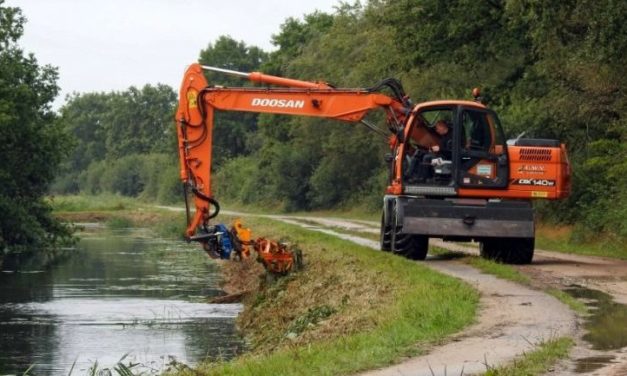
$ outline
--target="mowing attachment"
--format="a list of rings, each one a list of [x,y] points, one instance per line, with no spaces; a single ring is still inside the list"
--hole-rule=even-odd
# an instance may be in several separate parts
[[[262,237],[252,240],[252,234],[250,229],[243,226],[240,218],[233,221],[230,231],[224,224],[219,224],[207,227],[204,233],[191,239],[192,240],[201,242],[206,253],[212,258],[240,260],[251,257],[251,249],[255,251],[257,255],[257,261],[263,265],[267,272],[277,275],[287,275],[290,271],[302,268],[302,252],[298,249],[292,250],[287,243],[270,240]]]

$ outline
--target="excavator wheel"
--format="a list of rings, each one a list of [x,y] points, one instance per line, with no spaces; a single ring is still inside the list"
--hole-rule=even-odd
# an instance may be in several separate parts
[[[386,223],[384,214],[382,214],[381,222],[380,239],[380,248],[382,251],[389,252],[391,251],[392,227],[389,223]]]
[[[398,231],[394,235],[392,242],[392,248],[393,252],[413,260],[425,260],[428,252],[429,237],[423,235],[409,234],[405,234]]]
[[[390,247],[392,252],[398,255],[400,255],[413,260],[423,260],[427,257],[429,239],[427,236],[421,235],[402,233],[402,222],[398,224],[399,219],[396,214],[396,209],[395,207],[393,212],[390,231],[391,232],[390,243]]]
[[[515,264],[522,265],[531,263],[533,258],[535,242],[535,238],[490,238],[482,240],[480,247],[480,255],[484,258],[508,264]]]

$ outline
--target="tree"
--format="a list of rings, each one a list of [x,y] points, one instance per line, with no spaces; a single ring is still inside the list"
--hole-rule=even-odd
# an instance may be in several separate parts
[[[227,160],[248,153],[247,141],[251,133],[257,126],[257,115],[227,112],[217,112],[215,120],[213,146],[213,166],[218,167]],[[257,71],[267,58],[267,53],[255,46],[247,46],[244,42],[235,40],[228,36],[221,36],[214,43],[210,43],[206,48],[200,52],[199,62],[204,65],[214,66],[222,68],[244,72]],[[220,73],[210,72],[204,72],[209,85],[238,86],[244,86],[252,84],[239,77],[234,77]]]
[[[161,183],[171,187],[171,179],[161,178],[157,172],[167,172],[168,177],[172,175],[169,171],[176,166],[177,150],[174,122],[174,110],[176,103],[176,95],[173,89],[166,85],[146,85],[140,89],[132,87],[122,92],[76,94],[70,97],[60,111],[61,115],[59,121],[74,137],[77,142],[74,149],[52,188],[54,193],[73,193],[81,191],[87,193],[112,192],[135,196],[142,194],[147,198],[153,199],[157,198]]]
[[[33,54],[25,55],[16,42],[22,36],[25,20],[19,8],[1,6],[5,0],[0,0],[0,143],[0,216],[0,252],[45,248],[57,245],[60,241],[69,237],[70,233],[68,229],[51,216],[51,210],[44,197],[60,162],[67,152],[70,144],[68,136],[55,120],[50,104],[58,93],[56,68],[48,66],[39,66]]]
[[[166,85],[160,84],[156,86],[146,85],[141,89],[131,87],[122,93],[112,93],[108,108],[104,121],[106,141],[107,158],[117,158],[128,155],[155,152],[164,152],[175,153],[174,115],[176,100],[176,95],[172,88]]]

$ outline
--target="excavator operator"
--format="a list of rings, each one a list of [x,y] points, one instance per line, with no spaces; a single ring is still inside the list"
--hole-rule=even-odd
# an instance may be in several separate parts
[[[449,124],[444,120],[438,120],[435,125],[435,131],[440,137],[439,144],[431,147],[431,151],[436,154],[436,157],[442,157],[443,159],[450,160],[452,157],[452,133]]]
[[[433,170],[432,161],[437,158],[441,158],[443,160],[450,161],[452,157],[452,134],[449,123],[445,120],[440,120],[436,121],[434,128],[439,138],[438,144],[431,146],[428,152],[424,152],[418,149],[412,158],[408,170],[408,174],[411,182],[419,183],[423,183],[432,178],[433,178]]]

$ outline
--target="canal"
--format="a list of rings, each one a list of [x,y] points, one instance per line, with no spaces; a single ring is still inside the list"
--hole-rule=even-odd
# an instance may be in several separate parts
[[[111,368],[122,358],[125,365],[134,365],[133,370],[156,374],[177,361],[192,365],[204,359],[229,359],[243,351],[243,342],[236,333],[234,321],[241,308],[240,304],[207,304],[208,298],[221,294],[217,265],[195,246],[182,242],[154,238],[148,230],[132,229],[114,231],[88,224],[76,249],[66,251],[53,262],[45,265],[32,260],[5,260],[0,279],[0,374],[21,374],[31,367],[31,374],[42,375],[74,374],[82,375],[97,364],[98,369]]]

